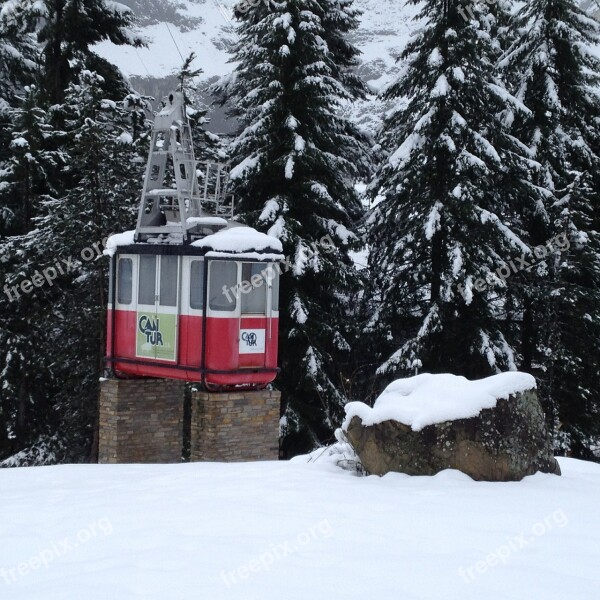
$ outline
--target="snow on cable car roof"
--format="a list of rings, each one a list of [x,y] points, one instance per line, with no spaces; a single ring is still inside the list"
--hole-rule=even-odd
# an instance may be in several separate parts
[[[191,247],[206,249],[206,254],[209,258],[234,256],[254,260],[284,260],[282,243],[276,238],[260,232],[253,228],[238,224],[232,224],[227,228],[205,237],[192,243]],[[129,246],[135,244],[135,230],[109,236],[103,255],[112,257],[120,246]],[[162,240],[157,239],[155,243],[176,243],[181,244],[181,235],[177,238]],[[222,219],[216,218],[212,224],[222,224],[216,220],[227,222]]]
[[[283,256],[279,253],[283,252],[281,241],[274,237],[260,232],[253,228],[245,226],[233,226],[196,241],[191,244],[194,247],[205,248],[211,251],[207,256],[236,255],[244,255],[245,258],[264,258],[264,251],[274,253],[272,258],[279,259],[283,259]],[[256,254],[248,257],[247,253]]]
[[[106,248],[103,253],[106,256],[112,257],[116,252],[118,247],[121,246],[134,245],[134,239],[135,231],[131,230],[118,234],[111,235],[108,239],[106,244]]]
[[[228,224],[226,219],[220,217],[210,216],[205,216],[203,217],[188,217],[186,220],[187,223],[205,225],[220,225],[226,227]]]

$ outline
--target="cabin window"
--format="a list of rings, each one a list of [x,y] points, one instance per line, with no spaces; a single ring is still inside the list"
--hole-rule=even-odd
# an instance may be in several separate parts
[[[140,262],[139,285],[138,303],[145,305],[154,305],[156,301],[156,256],[144,255],[140,255]]]
[[[204,296],[203,292],[204,278],[204,261],[196,260],[191,262],[190,285],[190,306],[192,309],[203,310],[204,306]]]
[[[115,280],[116,274],[114,261],[111,259],[109,262],[109,288],[108,297],[111,304],[113,303],[113,295],[115,288],[117,282]]]
[[[215,261],[210,263],[210,309],[216,311],[223,311],[232,312],[236,310],[237,279],[237,263],[225,261]]]
[[[267,284],[267,277],[269,277],[269,266],[265,263],[244,263],[242,266],[242,278],[240,288],[243,314],[249,314],[266,315]]]
[[[269,276],[272,288],[272,310],[277,311],[279,310],[280,283],[279,264],[272,264],[271,267],[272,269]]]
[[[178,278],[178,263],[179,261],[177,256],[162,256],[160,263],[160,298],[159,303],[163,306],[175,307],[177,304]]]
[[[133,264],[131,258],[120,258],[117,270],[119,278],[117,289],[117,302],[120,304],[131,304],[132,275],[133,273]]]
[[[118,303],[125,305],[131,304],[132,300],[132,260],[130,259],[120,258],[118,265]]]

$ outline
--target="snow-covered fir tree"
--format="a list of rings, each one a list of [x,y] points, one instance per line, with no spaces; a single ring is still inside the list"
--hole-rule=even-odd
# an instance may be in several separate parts
[[[2,347],[3,381],[2,399],[6,406],[13,406],[9,428],[21,444],[32,444],[41,436],[53,440],[58,430],[62,442],[68,441],[68,459],[79,460],[89,455],[97,409],[98,375],[104,353],[105,308],[107,303],[105,260],[100,258],[105,238],[112,233],[133,226],[143,172],[147,129],[131,106],[144,106],[144,101],[130,93],[125,102],[115,102],[104,97],[104,81],[98,74],[78,68],[79,76],[65,91],[65,103],[52,108],[62,114],[51,121],[64,123],[64,130],[52,132],[60,138],[64,164],[59,176],[67,185],[56,194],[45,193],[38,198],[38,215],[32,218],[34,227],[28,234],[7,238],[1,250],[15,268],[8,280],[9,285],[27,280],[34,281],[26,293],[21,287],[1,299],[7,313],[6,332],[8,337]],[[25,393],[21,389],[25,378],[28,396],[22,410],[14,400]],[[27,435],[19,434],[18,426],[24,411],[29,428]],[[133,116],[137,118],[138,138],[133,140]],[[38,278],[49,268],[52,282]],[[31,372],[39,376],[26,379],[22,374]]]
[[[53,182],[64,163],[64,156],[59,147],[61,141],[52,127],[50,113],[41,106],[37,88],[32,85],[26,87],[17,99],[18,103],[11,111],[11,123],[7,130],[11,137],[7,145],[8,155],[4,164],[3,177],[3,184],[0,188],[0,203],[12,216],[10,229],[7,233],[18,233],[32,229],[32,219],[39,207],[35,205],[44,193],[59,193]]]
[[[562,448],[578,455],[588,453],[592,438],[600,436],[600,348],[600,95],[600,62],[591,50],[600,42],[600,25],[584,13],[573,0],[533,0],[521,8],[516,23],[520,36],[501,61],[516,96],[532,110],[531,116],[516,115],[513,130],[528,147],[539,167],[533,174],[536,193],[525,193],[516,204],[514,213],[520,220],[528,243],[533,247],[542,247],[560,236],[565,242],[552,244],[546,257],[541,251],[537,267],[520,278],[518,292],[523,314],[523,368],[536,373],[542,384],[542,398]],[[544,191],[541,200],[537,190]]]
[[[70,260],[89,244],[98,243],[109,233],[126,225],[122,212],[134,203],[131,188],[139,188],[144,159],[132,165],[131,156],[137,156],[137,146],[131,139],[143,136],[145,125],[139,118],[141,99],[129,94],[129,112],[113,99],[121,99],[131,90],[118,70],[89,49],[100,40],[137,45],[141,42],[132,31],[132,14],[125,6],[101,0],[12,0],[2,4],[3,19],[8,5],[15,16],[5,30],[22,32],[19,49],[27,42],[41,58],[36,64],[25,51],[22,74],[15,79],[10,126],[0,132],[10,138],[2,147],[3,189],[0,200],[12,220],[10,235],[0,240],[1,270],[7,289],[0,298],[2,311],[0,370],[3,376],[0,405],[4,426],[0,434],[0,454],[30,447],[61,460],[48,448],[63,446],[56,432],[72,441],[68,457],[80,461],[88,450],[96,400],[97,373],[102,332],[101,274],[97,273],[97,263],[85,263],[81,272],[67,269],[52,282],[37,287],[42,270]],[[39,94],[23,76],[39,65],[34,78],[40,83]],[[114,115],[100,114],[97,99],[101,97],[105,113],[113,111]],[[94,74],[88,67],[96,66],[104,76]],[[39,50],[29,32],[37,33]],[[95,201],[94,211],[83,205]],[[7,55],[20,58],[10,47]],[[4,51],[8,46],[3,38],[0,45]],[[123,130],[133,123],[132,132]]]
[[[75,273],[67,273],[48,319],[57,323],[57,338],[51,341],[54,347],[61,348],[54,373],[58,380],[69,379],[74,384],[55,396],[54,401],[60,406],[65,434],[71,438],[70,450],[74,452],[91,441],[91,429],[97,415],[97,404],[92,401],[98,394],[98,370],[102,367],[105,350],[105,311],[107,303],[107,264],[99,256],[107,236],[117,231],[133,227],[143,173],[147,136],[143,135],[133,140],[131,114],[122,104],[104,98],[105,83],[98,74],[83,70],[77,81],[68,87],[62,108],[70,158],[64,174],[73,182],[65,196],[47,200],[44,204],[44,214],[37,219],[37,232],[29,237],[32,248],[42,246],[54,256],[73,257],[79,263]]]
[[[340,114],[340,106],[354,98],[361,88],[349,71],[358,53],[343,37],[357,26],[357,14],[349,0],[284,0],[265,7],[261,4],[247,13],[239,29],[240,40],[235,51],[236,69],[227,92],[244,127],[231,148],[237,207],[241,220],[281,239],[292,267],[281,277],[281,376],[279,380],[285,406],[284,452],[290,455],[329,438],[340,421],[346,399],[340,382],[348,354],[347,309],[359,281],[348,252],[362,246],[353,229],[362,211],[353,183],[370,168],[369,150],[361,133]]]
[[[227,158],[226,145],[218,135],[206,130],[210,120],[207,116],[209,108],[201,99],[196,80],[203,72],[201,68],[193,68],[193,64],[196,59],[195,53],[191,53],[185,60],[183,65],[175,74],[179,84],[179,89],[184,95],[186,106],[186,112],[191,126],[196,160],[200,162],[211,161],[221,161],[225,162]],[[201,172],[202,178],[205,173]]]
[[[523,147],[506,132],[502,114],[508,105],[519,111],[527,111],[498,81],[494,62],[499,51],[490,32],[494,17],[485,3],[425,0],[420,16],[425,26],[406,48],[401,60],[406,61],[400,79],[386,91],[384,98],[398,102],[386,119],[381,140],[387,155],[371,187],[384,198],[370,216],[370,267],[376,282],[375,307],[368,329],[377,334],[384,353],[380,373],[413,374],[420,371],[447,372],[476,377],[516,367],[512,328],[506,321],[506,278],[497,271],[516,254],[531,252],[506,224],[512,195],[518,192],[517,182],[528,174]],[[464,18],[467,9],[475,18]]]
[[[33,30],[34,24],[31,18],[31,12],[30,3],[25,0],[0,0],[0,109],[11,104],[11,99],[15,89],[19,89],[20,85],[30,77],[36,69],[38,48]]]
[[[8,235],[15,236],[27,230],[29,220],[33,214],[36,192],[43,188],[46,168],[52,161],[44,136],[47,131],[46,114],[34,102],[35,88],[25,88],[35,77],[38,49],[34,32],[35,20],[31,18],[32,3],[25,0],[7,0],[0,3],[0,279],[3,289],[0,299],[0,443],[0,455],[4,456],[36,440],[28,433],[39,429],[47,413],[34,411],[41,399],[37,392],[44,369],[34,352],[36,339],[35,305],[19,306],[11,302],[4,290],[18,282],[29,269],[15,245],[15,251],[7,252]]]
[[[63,101],[66,88],[73,78],[73,64],[81,61],[86,69],[96,72],[103,77],[106,96],[112,99],[122,99],[128,90],[118,69],[90,49],[97,43],[106,40],[118,45],[142,46],[145,41],[135,33],[133,12],[121,3],[104,0],[41,0],[34,5],[42,25],[37,36],[42,45],[44,66],[41,87],[49,104],[59,104]]]
[[[0,391],[0,414],[5,418],[0,433],[0,453],[12,452],[34,443],[42,430],[48,431],[52,426],[52,414],[45,409],[44,378],[50,358],[39,352],[42,324],[39,318],[42,299],[21,294],[20,284],[25,280],[29,280],[35,271],[23,247],[25,238],[23,233],[33,229],[33,219],[46,192],[52,189],[51,171],[58,170],[63,164],[64,154],[54,149],[51,119],[47,112],[39,106],[36,90],[33,86],[27,88],[19,106],[11,111],[13,122],[7,130],[11,137],[7,147],[9,155],[3,170],[3,184],[0,189],[0,203],[11,216],[6,225],[5,236],[0,236],[0,274],[3,289],[0,298],[0,373],[3,382]]]
[[[15,117],[13,110],[18,102],[16,95],[22,91],[23,86],[32,81],[36,66],[37,46],[32,23],[23,7],[23,2],[5,0],[0,2],[0,195],[4,194],[4,199],[0,196],[0,235],[18,227],[18,220],[11,207],[6,201],[9,174],[7,162],[10,158],[11,125]]]

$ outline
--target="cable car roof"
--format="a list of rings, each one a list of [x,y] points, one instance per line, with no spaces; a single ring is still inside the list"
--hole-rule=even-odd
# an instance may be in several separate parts
[[[209,235],[188,245],[183,245],[181,237],[176,234],[170,234],[153,239],[149,239],[144,243],[134,242],[135,231],[129,231],[109,237],[104,254],[112,257],[117,251],[124,252],[159,254],[174,254],[208,256],[209,258],[222,257],[237,257],[241,259],[279,261],[284,259],[281,241],[274,237],[260,232],[253,228],[233,222],[229,222],[227,227]]]

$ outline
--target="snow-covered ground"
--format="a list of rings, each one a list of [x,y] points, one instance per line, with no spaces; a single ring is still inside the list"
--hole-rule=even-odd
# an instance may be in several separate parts
[[[563,477],[538,474],[518,483],[476,483],[458,472],[446,471],[435,477],[414,477],[392,474],[382,477],[358,477],[325,461],[308,464],[298,459],[292,463],[196,464],[165,466],[64,466],[0,471],[0,598],[10,600],[152,600],[312,600],[333,598],[391,600],[589,600],[600,597],[600,466],[562,458]]]

